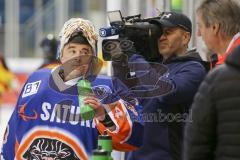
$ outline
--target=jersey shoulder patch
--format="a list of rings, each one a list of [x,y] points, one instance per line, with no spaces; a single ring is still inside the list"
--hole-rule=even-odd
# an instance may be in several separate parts
[[[33,95],[37,93],[41,83],[41,80],[40,80],[38,81],[37,81],[29,83],[26,84],[23,91],[22,98],[23,98]]]

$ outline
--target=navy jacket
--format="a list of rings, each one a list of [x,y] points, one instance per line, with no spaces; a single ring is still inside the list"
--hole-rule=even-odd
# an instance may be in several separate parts
[[[148,98],[140,98],[141,104],[144,108],[142,116],[145,123],[144,137],[143,142],[143,146],[138,150],[133,152],[127,153],[127,160],[177,160],[181,159],[181,155],[183,135],[183,128],[186,121],[188,115],[188,111],[198,87],[206,74],[206,70],[201,62],[200,56],[195,52],[188,52],[185,56],[179,57],[172,57],[161,63],[166,67],[165,73],[160,73],[162,74],[160,78],[161,81],[171,84],[171,90],[161,95]],[[139,55],[133,55],[129,61],[134,62],[144,62],[143,58]],[[154,79],[154,73],[148,75],[149,80]],[[166,87],[161,87],[166,90]],[[161,74],[157,74],[158,76]]]

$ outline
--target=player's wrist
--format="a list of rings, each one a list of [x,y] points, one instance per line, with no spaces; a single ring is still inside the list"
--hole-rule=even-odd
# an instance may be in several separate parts
[[[104,108],[105,113],[104,115],[104,119],[103,116],[101,120],[99,119],[98,119],[100,123],[102,123],[104,126],[110,128],[108,127],[113,127],[115,124],[114,123],[108,114]]]

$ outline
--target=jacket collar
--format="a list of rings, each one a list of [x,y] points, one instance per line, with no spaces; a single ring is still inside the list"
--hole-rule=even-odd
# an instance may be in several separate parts
[[[178,56],[174,55],[165,60],[162,60],[163,65],[164,64],[167,64],[173,62],[175,62],[180,61],[178,62],[185,61],[191,61],[189,60],[197,61],[201,62],[202,60],[199,54],[196,50],[195,48],[193,49],[192,49],[186,52],[185,55],[181,56]]]
[[[236,68],[240,69],[240,45],[238,45],[227,58],[226,60],[226,64],[233,66]]]

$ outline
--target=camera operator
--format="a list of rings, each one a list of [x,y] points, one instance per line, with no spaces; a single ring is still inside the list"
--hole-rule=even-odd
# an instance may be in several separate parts
[[[162,28],[163,33],[158,39],[158,47],[161,58],[159,62],[167,67],[167,72],[162,76],[157,79],[171,83],[173,87],[172,91],[166,94],[145,99],[141,97],[140,102],[144,107],[143,119],[145,120],[145,125],[143,145],[139,150],[128,153],[126,157],[129,160],[177,160],[181,159],[181,155],[183,136],[183,129],[188,111],[199,85],[203,79],[206,73],[206,71],[199,55],[195,50],[188,51],[188,46],[191,36],[192,28],[190,19],[181,13],[171,12],[166,12],[158,19],[152,20],[151,23],[155,24]],[[142,56],[134,54],[129,58],[129,62],[146,62]],[[158,70],[150,69],[149,72],[149,80],[155,79],[158,74],[151,74]],[[151,116],[155,117],[152,119],[149,117]]]

